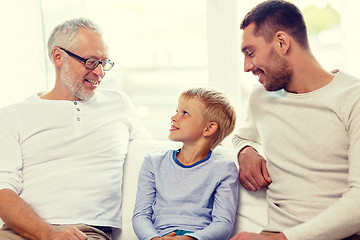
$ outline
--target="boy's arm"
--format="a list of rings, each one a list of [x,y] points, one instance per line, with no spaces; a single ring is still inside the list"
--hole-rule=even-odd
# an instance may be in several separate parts
[[[238,188],[239,190],[238,172],[235,163],[231,162],[232,163],[227,163],[223,170],[222,175],[223,176],[221,181],[217,187],[214,194],[214,200],[212,214],[212,222],[208,226],[201,230],[192,233],[184,234],[200,240],[203,239],[220,240],[229,239],[230,235],[231,235],[235,219],[238,201]]]
[[[156,237],[160,237],[152,222],[152,215],[153,213],[152,206],[155,200],[156,189],[155,188],[155,180],[152,168],[151,160],[148,155],[144,160],[139,174],[136,201],[132,220],[133,228],[136,234],[140,240],[148,240],[152,239]]]

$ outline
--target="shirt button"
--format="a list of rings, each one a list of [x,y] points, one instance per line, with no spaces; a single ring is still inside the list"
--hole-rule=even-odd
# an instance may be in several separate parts
[[[77,105],[78,104],[75,100],[74,103],[74,105]]]
[[[80,111],[80,108],[75,109],[78,111]]]
[[[81,120],[80,117],[77,117],[77,121],[80,121]]]

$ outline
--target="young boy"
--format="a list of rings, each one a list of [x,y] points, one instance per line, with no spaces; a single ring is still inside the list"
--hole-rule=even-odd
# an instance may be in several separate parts
[[[238,193],[238,172],[235,163],[231,160],[215,154],[212,151],[221,141],[233,131],[235,125],[236,115],[233,107],[225,95],[215,90],[202,88],[195,88],[184,91],[180,96],[176,113],[171,119],[171,125],[169,139],[182,142],[182,146],[180,150],[158,151],[150,153],[144,160],[139,177],[136,202],[132,221],[134,230],[140,240],[172,239],[181,240],[224,240],[229,239],[232,230],[237,207]]]

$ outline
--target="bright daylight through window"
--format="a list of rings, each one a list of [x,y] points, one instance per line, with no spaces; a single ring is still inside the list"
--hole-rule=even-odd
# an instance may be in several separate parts
[[[66,19],[78,17],[88,17],[99,25],[109,46],[109,58],[115,62],[113,69],[108,72],[101,87],[123,90],[130,96],[142,121],[156,139],[167,139],[171,116],[175,111],[178,93],[186,88],[196,86],[210,86],[219,88],[229,94],[237,107],[239,119],[243,116],[248,92],[256,80],[251,74],[243,73],[243,57],[240,51],[241,35],[239,25],[242,18],[250,8],[262,1],[222,0],[184,0],[180,1],[158,0],[108,0],[105,5],[93,0],[66,0],[62,1],[48,0],[30,0],[26,1],[12,1],[2,7],[0,16],[7,36],[1,39],[4,52],[1,64],[6,69],[1,92],[1,106],[24,99],[35,92],[51,89],[54,83],[54,72],[46,52],[45,47],[49,32],[55,25]],[[359,1],[353,0],[321,0],[317,1],[303,0],[292,1],[303,10],[309,30],[312,52],[327,70],[339,68],[359,77],[356,58],[360,53],[360,17],[357,12],[360,6]]]

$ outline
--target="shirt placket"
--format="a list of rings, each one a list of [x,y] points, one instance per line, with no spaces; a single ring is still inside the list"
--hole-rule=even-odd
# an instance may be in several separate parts
[[[81,103],[82,102],[76,101],[73,102],[74,116],[74,120],[75,134],[78,135],[82,133],[83,131],[83,120],[84,122],[83,115],[83,107]]]

